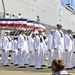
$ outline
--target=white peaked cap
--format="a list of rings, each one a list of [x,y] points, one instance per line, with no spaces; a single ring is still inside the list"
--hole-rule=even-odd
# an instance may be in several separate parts
[[[34,32],[32,32],[32,34],[37,34]]]
[[[51,32],[54,32],[56,30],[52,29]]]
[[[44,31],[42,29],[38,29],[38,31]]]
[[[10,33],[10,31],[8,30],[4,31]]]
[[[57,25],[63,26],[64,25],[60,22],[57,22]]]
[[[46,34],[42,35],[45,36],[46,36]]]
[[[25,31],[27,30],[24,28],[19,29]]]

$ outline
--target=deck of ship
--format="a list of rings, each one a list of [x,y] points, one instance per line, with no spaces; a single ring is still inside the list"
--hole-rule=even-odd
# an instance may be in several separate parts
[[[9,65],[11,66],[7,67],[3,67],[0,63],[0,75],[50,75],[51,73],[51,69],[50,69],[46,66],[45,68],[44,66],[42,70],[36,70],[35,68],[31,68],[27,65],[26,64],[26,68],[19,68],[14,66],[10,64]],[[67,72],[71,75],[75,75],[75,69],[71,69],[73,70],[67,70]],[[49,61],[44,62],[47,64],[48,62]]]

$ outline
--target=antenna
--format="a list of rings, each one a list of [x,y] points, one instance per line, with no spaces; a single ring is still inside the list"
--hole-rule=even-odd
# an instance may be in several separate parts
[[[68,4],[70,4],[70,0],[68,0]]]
[[[73,0],[71,0],[71,4],[73,7]]]

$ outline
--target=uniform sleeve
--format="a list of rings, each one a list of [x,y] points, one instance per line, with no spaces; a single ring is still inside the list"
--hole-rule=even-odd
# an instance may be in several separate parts
[[[54,46],[54,48],[57,48],[57,38],[58,40],[57,36],[57,32],[55,31],[53,34]]]
[[[7,50],[7,42],[6,37],[3,37],[2,42],[2,48],[3,50]]]
[[[18,42],[17,40],[18,44],[18,49],[20,49],[20,39],[21,39],[19,35],[18,38]]]
[[[28,43],[29,51],[31,51],[31,43],[32,45],[31,40],[30,38]]]
[[[64,47],[67,51],[68,47],[68,43],[67,45],[68,41],[67,36],[66,34],[64,37]]]

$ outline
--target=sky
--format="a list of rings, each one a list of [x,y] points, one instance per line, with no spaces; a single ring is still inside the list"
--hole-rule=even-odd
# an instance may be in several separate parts
[[[69,1],[70,5],[71,3],[71,1],[73,2],[73,6],[75,11],[75,0],[67,0],[62,0],[60,1],[66,4],[69,2],[67,1]]]

